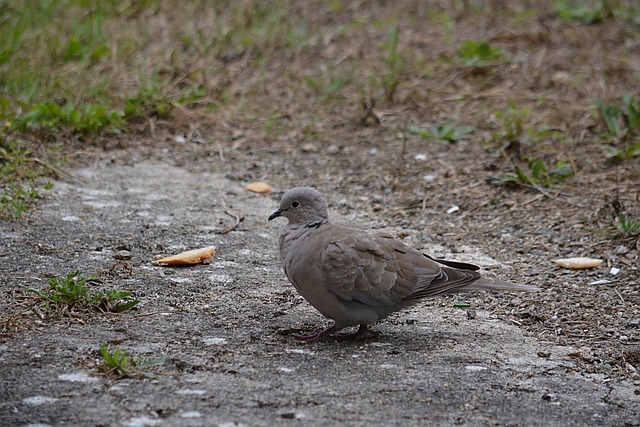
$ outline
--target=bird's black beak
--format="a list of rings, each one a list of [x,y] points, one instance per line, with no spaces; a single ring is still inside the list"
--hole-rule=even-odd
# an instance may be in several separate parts
[[[269,216],[268,221],[270,221],[278,217],[282,216],[282,209],[278,209]]]

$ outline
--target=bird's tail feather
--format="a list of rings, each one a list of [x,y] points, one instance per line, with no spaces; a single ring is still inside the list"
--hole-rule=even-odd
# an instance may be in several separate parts
[[[524,291],[528,292],[541,290],[540,288],[533,286],[508,282],[490,278],[482,277],[477,280],[470,283],[458,289],[463,292],[470,291],[483,290],[496,291]]]

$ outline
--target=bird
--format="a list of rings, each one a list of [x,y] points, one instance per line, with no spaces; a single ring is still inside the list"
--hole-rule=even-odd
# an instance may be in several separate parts
[[[359,226],[329,222],[328,206],[321,193],[310,187],[297,187],[289,190],[282,196],[278,209],[268,217],[268,222],[280,217],[286,218],[289,222],[283,227],[279,240],[280,257],[285,275],[301,296],[324,316],[333,320],[333,326],[312,335],[296,335],[296,339],[308,342],[331,340],[358,340],[377,333],[368,328],[393,313],[404,309],[425,298],[477,290],[506,291],[537,291],[537,287],[509,282],[481,276],[478,266],[468,263],[436,259],[413,248],[383,230],[368,230]],[[357,325],[359,330],[350,334],[335,334],[340,330]]]

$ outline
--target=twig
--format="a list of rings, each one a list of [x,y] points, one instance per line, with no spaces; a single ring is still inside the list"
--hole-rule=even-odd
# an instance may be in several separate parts
[[[59,169],[36,157],[32,157],[34,158],[28,158],[27,160],[37,163],[49,169],[55,173],[59,178],[61,177],[65,177],[69,179],[75,183],[79,185],[80,181],[70,174]]]
[[[221,163],[225,163],[225,161],[223,149],[221,144],[219,140],[216,140],[216,143]]]
[[[153,312],[145,313],[134,315],[131,317],[137,318],[146,317],[155,315],[160,314],[160,315],[165,314],[178,314],[176,313],[166,312],[160,311],[157,311]]]
[[[244,219],[244,217],[237,215],[232,211],[228,209],[225,203],[224,198],[222,194],[222,192],[220,192],[220,200],[225,213],[233,218],[234,218],[234,224],[226,228],[221,233],[226,234],[235,229]]]

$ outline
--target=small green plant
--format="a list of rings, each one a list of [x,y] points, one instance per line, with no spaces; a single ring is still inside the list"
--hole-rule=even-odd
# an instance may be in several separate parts
[[[503,62],[507,60],[507,55],[503,50],[493,47],[487,41],[465,40],[456,51],[456,61],[468,67],[481,67],[493,65]]]
[[[131,292],[118,290],[108,290],[104,292],[93,292],[87,285],[93,282],[97,284],[97,279],[84,277],[75,272],[69,274],[63,279],[49,278],[49,287],[41,290],[29,287],[28,292],[34,293],[43,301],[45,312],[51,316],[61,316],[70,311],[84,311],[97,310],[103,312],[125,312],[138,304],[139,300],[135,299],[127,301],[122,301],[131,297]]]
[[[624,212],[618,212],[616,216],[611,219],[611,224],[615,232],[616,236],[623,238],[634,238],[640,236],[640,218],[636,218]]]
[[[164,358],[153,360],[139,358],[135,359],[129,357],[129,352],[118,347],[111,353],[105,344],[100,344],[100,353],[103,359],[103,363],[99,368],[108,374],[113,374],[120,378],[136,376],[142,376],[153,379],[157,376],[148,370],[154,367],[159,366],[165,363],[166,359]]]
[[[314,92],[324,99],[332,97],[350,81],[346,78],[337,76],[328,76],[317,79],[311,76],[304,76],[305,84]]]
[[[601,99],[597,99],[596,104],[600,117],[603,121],[610,136],[617,138],[621,138],[634,133],[640,130],[640,97],[628,93],[622,96],[619,104],[607,104]]]
[[[428,131],[422,129],[414,126],[409,128],[409,133],[425,139],[434,139],[449,142],[455,142],[462,139],[466,136],[472,133],[475,129],[472,127],[465,127],[459,126],[454,122],[448,122],[444,124],[439,125]]]
[[[494,181],[496,184],[507,186],[528,185],[549,187],[564,181],[573,176],[575,172],[570,164],[562,161],[556,163],[555,167],[551,168],[541,159],[536,158],[529,161],[527,165],[527,171],[516,165],[513,168],[514,174],[504,176]]]
[[[607,0],[599,0],[594,2],[584,1],[558,1],[554,2],[554,10],[561,19],[568,22],[576,21],[586,24],[590,24],[602,21],[605,18],[612,12]]]
[[[5,218],[12,217],[18,220],[22,220],[36,200],[41,197],[40,191],[35,187],[33,183],[29,183],[28,187],[18,184],[11,184],[5,185],[0,196],[0,218]],[[49,182],[43,188],[48,191],[54,186]]]
[[[596,105],[598,113],[604,125],[604,130],[602,136],[608,142],[603,147],[608,158],[615,160],[621,160],[638,156],[640,155],[640,97],[630,94],[626,94],[621,97],[620,103],[613,103],[609,104],[600,99],[596,100]]]
[[[386,69],[381,78],[382,84],[386,99],[390,102],[392,102],[398,87],[401,81],[402,75],[405,69],[405,64],[398,51],[399,35],[399,29],[398,25],[394,25],[389,28],[387,36],[387,40],[382,49],[388,54],[384,57],[384,62]]]
[[[128,120],[139,118],[155,117],[159,119],[166,119],[173,108],[173,106],[168,98],[162,94],[160,88],[155,84],[146,87],[140,88],[136,94],[125,99],[125,105],[123,113],[124,118]]]
[[[103,130],[108,130],[112,133],[119,133],[124,127],[123,119],[124,113],[120,111],[111,111],[105,106],[90,104],[78,106],[71,102],[61,105],[54,102],[38,103],[25,113],[17,115],[15,119],[16,126],[23,131],[39,129],[52,130],[63,127],[73,132],[83,134],[96,133]]]
[[[509,99],[507,108],[496,112],[495,116],[499,125],[499,129],[493,132],[490,140],[483,142],[496,148],[493,155],[500,156],[504,150],[511,152],[518,159],[524,158],[523,148],[532,149],[540,142],[552,136],[556,136],[545,125],[538,128],[529,123],[530,109],[517,107],[513,101]]]
[[[6,142],[0,134],[0,218],[14,218],[21,221],[35,202],[42,195],[41,190],[49,190],[54,186],[49,181],[42,187],[37,186],[35,181],[38,176],[44,174],[40,164],[33,161],[29,152],[21,148],[20,142],[12,143]]]

